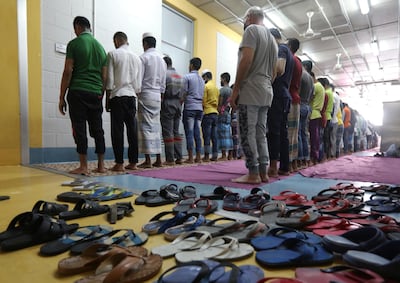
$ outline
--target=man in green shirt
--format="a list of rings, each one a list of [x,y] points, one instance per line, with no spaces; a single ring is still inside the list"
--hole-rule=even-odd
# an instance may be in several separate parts
[[[68,173],[75,174],[85,175],[89,174],[88,170],[87,159],[88,140],[86,132],[88,123],[90,136],[94,138],[95,144],[95,151],[98,156],[98,166],[95,171],[101,173],[105,172],[104,161],[105,146],[104,131],[102,125],[102,115],[103,109],[102,100],[105,88],[106,76],[107,55],[103,47],[91,34],[90,23],[85,17],[77,16],[73,22],[74,31],[77,37],[68,43],[65,64],[61,82],[59,102],[59,110],[62,115],[65,115],[67,108],[65,97],[68,89],[67,98],[74,139],[76,144],[80,162],[80,166]]]

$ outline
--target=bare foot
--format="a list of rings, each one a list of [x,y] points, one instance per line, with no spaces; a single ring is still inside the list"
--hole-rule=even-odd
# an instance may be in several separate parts
[[[119,163],[115,164],[110,170],[112,171],[119,172],[124,172],[124,169],[123,164],[118,164]]]
[[[75,174],[89,176],[89,172],[87,168],[86,168],[79,167],[73,170],[69,171],[70,174]]]
[[[168,166],[174,166],[175,164],[175,162],[173,161],[165,161],[163,165]]]
[[[202,160],[199,158],[197,158],[193,161],[196,163],[202,163]]]
[[[141,168],[152,168],[152,165],[153,164],[144,162],[140,164],[136,167]]]
[[[270,182],[269,181],[269,179],[268,174],[264,173],[260,173],[261,182],[266,183]]]
[[[189,164],[193,164],[194,162],[194,160],[192,159],[188,159],[184,161],[184,163]]]
[[[160,162],[155,162],[151,165],[154,167],[163,167],[163,164]]]
[[[278,172],[276,170],[270,169],[268,171],[268,175],[269,177],[273,177],[275,178],[279,177]]]
[[[231,160],[229,158],[225,157],[222,157],[218,158],[218,161],[227,161],[228,159]]]
[[[205,157],[203,157],[202,161],[205,162],[210,162],[210,159]],[[195,160],[196,164],[197,163],[200,162]]]
[[[182,159],[176,159],[175,164],[179,165],[182,164],[183,164],[183,163]]]
[[[108,171],[107,168],[103,167],[99,167],[93,170],[92,171],[92,172],[97,173],[106,173]]]
[[[137,170],[138,169],[136,165],[136,163],[131,163],[126,166],[125,167],[126,170]]]
[[[258,174],[256,175],[246,174],[248,175],[245,175],[235,179],[233,179],[230,181],[237,183],[257,184],[259,184],[261,183],[261,179],[259,175]]]

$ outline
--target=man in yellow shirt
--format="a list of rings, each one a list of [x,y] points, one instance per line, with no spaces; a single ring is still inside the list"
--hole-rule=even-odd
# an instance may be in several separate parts
[[[204,115],[202,121],[202,131],[204,143],[204,155],[203,162],[216,161],[218,158],[218,141],[217,137],[218,109],[219,91],[215,84],[212,80],[212,75],[211,71],[206,69],[202,73],[202,77],[205,83],[203,101],[203,111]],[[210,160],[210,152],[213,154]],[[212,149],[211,146],[211,141],[212,143]]]

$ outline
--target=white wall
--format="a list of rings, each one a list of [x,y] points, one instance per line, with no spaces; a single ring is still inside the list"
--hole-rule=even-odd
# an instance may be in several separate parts
[[[229,73],[231,77],[230,85],[235,82],[236,70],[237,65],[238,53],[239,44],[238,44],[232,40],[220,33],[217,33],[217,74],[214,75],[217,86],[220,86],[220,75],[225,72]]]
[[[122,31],[127,34],[131,48],[139,55],[143,52],[141,41],[143,32],[151,32],[160,40],[161,32],[162,0],[156,0],[136,1],[128,0],[42,0],[42,73],[43,109],[42,113],[43,121],[43,148],[54,147],[75,147],[71,132],[69,116],[62,116],[58,110],[59,89],[66,55],[55,51],[55,43],[66,44],[75,37],[72,24],[74,17],[79,15],[87,17],[91,23],[95,37],[101,42],[107,52],[114,49],[112,38],[116,31]],[[106,140],[106,146],[111,148],[109,114],[104,112],[103,117]],[[93,140],[89,138],[89,147],[94,146]]]

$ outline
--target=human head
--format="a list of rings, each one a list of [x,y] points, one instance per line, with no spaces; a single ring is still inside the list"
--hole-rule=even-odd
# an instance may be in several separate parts
[[[86,18],[82,16],[78,16],[74,18],[73,23],[74,30],[76,35],[78,36],[84,31],[90,31],[91,26],[89,20]]]
[[[281,34],[279,30],[275,28],[270,28],[272,29],[269,29],[271,33],[277,41],[282,39],[282,38]]]
[[[249,25],[254,24],[262,25],[263,23],[264,18],[264,14],[263,10],[260,7],[256,6],[252,6],[254,7],[250,7],[246,12],[244,18],[244,29],[246,29]]]
[[[329,80],[323,77],[321,77],[317,79],[324,87],[325,89],[329,87]]]
[[[190,60],[190,64],[189,67],[190,71],[193,70],[194,70],[198,71],[201,67],[202,62],[200,58],[196,57],[195,57]]]
[[[172,59],[168,56],[164,56],[163,59],[165,62],[168,68],[171,67],[172,67]]]
[[[207,81],[212,80],[212,72],[210,70],[206,69],[204,71],[203,69],[202,76],[202,77],[205,82],[209,82]]]
[[[119,31],[115,33],[113,37],[114,45],[117,48],[125,44],[127,44],[128,40],[127,35],[123,32]]]
[[[142,40],[143,48],[145,51],[150,48],[155,48],[156,46],[156,39],[152,33],[147,32],[142,35]]]
[[[306,60],[302,62],[302,64],[308,73],[311,73],[313,65],[312,61],[308,60]]]
[[[222,73],[220,77],[221,83],[222,86],[227,85],[229,85],[230,79],[230,74],[227,72],[223,72],[225,73]]]
[[[296,38],[289,38],[288,41],[288,46],[292,52],[293,54],[297,52],[300,46],[300,43],[298,39]]]

